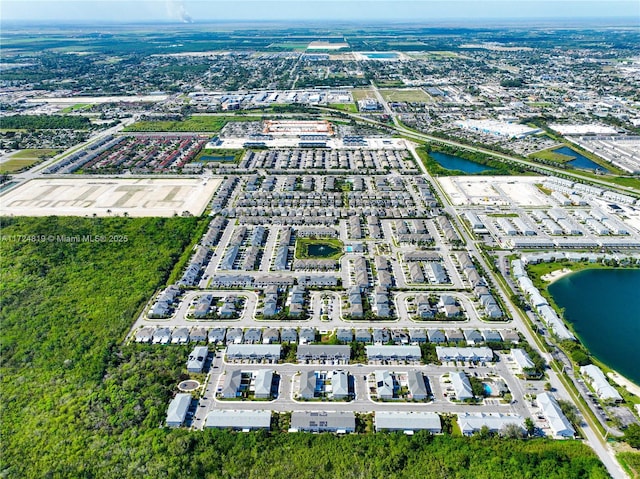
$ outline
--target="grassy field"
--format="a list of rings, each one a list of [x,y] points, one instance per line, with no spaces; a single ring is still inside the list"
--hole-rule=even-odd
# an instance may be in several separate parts
[[[42,161],[53,156],[58,153],[58,150],[52,149],[24,149],[14,154],[6,161],[0,164],[0,173],[15,173],[29,168]]]
[[[352,90],[352,95],[355,102],[357,102],[366,98],[375,98],[375,96],[373,90],[369,88],[358,88]]]
[[[622,452],[615,455],[625,470],[629,475],[633,479],[640,478],[640,452]]]
[[[134,132],[209,132],[214,133],[220,131],[228,122],[247,121],[260,121],[261,117],[249,116],[202,116],[195,115],[183,121],[140,121],[133,124],[126,128],[125,131]]]
[[[387,102],[405,102],[426,103],[431,102],[431,98],[421,89],[384,89],[379,91]]]
[[[329,104],[328,107],[331,108],[339,110],[344,111],[355,113],[358,111],[357,106],[353,103],[336,103],[332,104]]]
[[[555,150],[560,147],[553,147],[553,148],[542,150],[534,153],[530,155],[531,158],[536,159],[541,159],[563,164],[572,160],[575,159],[574,157],[556,152]]]
[[[61,113],[69,113],[77,111],[86,110],[84,109],[89,109],[94,105],[90,104],[78,103],[79,104],[72,105],[65,108],[61,110]]]

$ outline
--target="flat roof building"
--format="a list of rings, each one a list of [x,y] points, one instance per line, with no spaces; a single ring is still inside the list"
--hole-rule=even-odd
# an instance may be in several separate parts
[[[229,429],[247,431],[261,429],[270,429],[271,421],[271,411],[263,410],[211,410],[207,416],[204,427],[224,429]]]
[[[351,412],[305,411],[294,411],[291,416],[291,431],[323,432],[350,433],[355,431],[355,414]]]
[[[403,431],[406,433],[412,433],[418,430],[427,430],[433,434],[438,434],[442,432],[441,421],[439,415],[433,412],[399,411],[376,411],[375,416],[374,423],[376,431]]]

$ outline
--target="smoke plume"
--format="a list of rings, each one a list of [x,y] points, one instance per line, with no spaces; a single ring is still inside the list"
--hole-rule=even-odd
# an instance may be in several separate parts
[[[191,23],[193,22],[192,18],[187,11],[183,0],[166,0],[166,4],[167,14],[169,18],[180,21],[184,23]]]

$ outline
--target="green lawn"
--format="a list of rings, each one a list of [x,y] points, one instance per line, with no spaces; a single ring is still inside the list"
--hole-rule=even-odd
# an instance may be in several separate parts
[[[52,149],[24,149],[16,153],[11,156],[11,159],[37,159],[42,156],[47,157],[51,157],[58,153],[60,150]]]
[[[242,157],[244,153],[244,149],[204,149],[196,156],[195,161],[201,161],[206,162],[214,159],[207,160],[206,156],[207,157],[221,158],[228,157],[234,157],[230,160],[219,161],[225,163],[229,162],[238,163]]]
[[[9,173],[9,174],[18,172],[27,169],[41,161],[38,159],[10,159],[1,163],[0,164],[0,174]]]

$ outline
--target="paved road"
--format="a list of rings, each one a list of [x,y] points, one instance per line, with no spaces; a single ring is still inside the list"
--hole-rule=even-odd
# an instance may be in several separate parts
[[[271,365],[223,363],[221,357],[217,356],[211,369],[202,399],[193,426],[197,428],[202,427],[204,419],[211,409],[269,409],[279,411],[306,410],[331,410],[364,412],[407,409],[445,413],[468,412],[488,412],[513,413],[528,417],[530,413],[524,399],[523,391],[510,371],[506,362],[499,362],[487,367],[465,368],[470,375],[504,379],[512,392],[514,401],[510,403],[501,403],[495,399],[488,399],[485,404],[471,405],[450,402],[444,395],[444,389],[449,387],[442,384],[442,376],[450,372],[460,370],[460,366],[412,365],[359,365],[281,364]],[[371,388],[373,384],[368,380],[371,374],[381,369],[401,374],[411,370],[420,370],[427,377],[434,396],[431,402],[408,402],[400,401],[378,402],[371,398]],[[256,371],[260,369],[273,369],[280,377],[280,385],[278,397],[271,401],[232,401],[215,399],[214,394],[224,383],[224,374],[235,370]],[[335,369],[346,370],[353,377],[355,386],[355,398],[349,402],[337,401],[299,401],[294,399],[298,388],[298,373],[302,371],[330,371]]]

